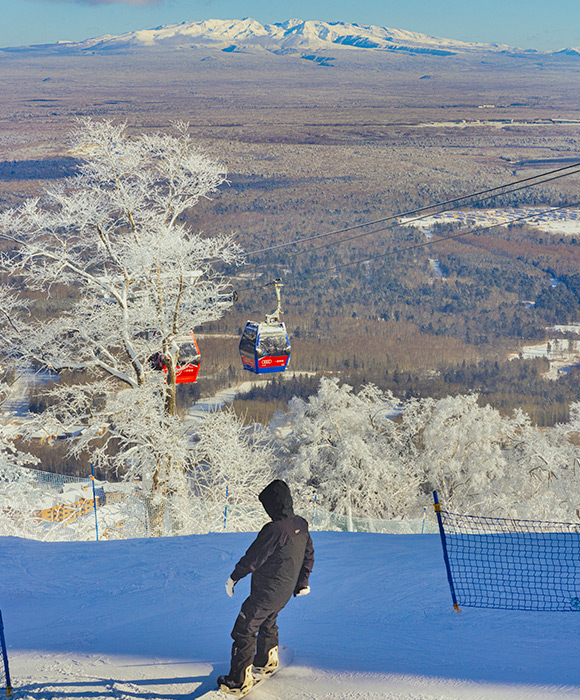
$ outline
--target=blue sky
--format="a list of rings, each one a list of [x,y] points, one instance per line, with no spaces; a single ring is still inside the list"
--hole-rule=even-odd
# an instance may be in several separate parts
[[[525,48],[551,50],[580,45],[580,0],[367,0],[358,3],[351,0],[240,0],[0,0],[0,47],[54,42],[60,40],[79,40],[108,33],[115,34],[189,20],[242,18],[250,16],[263,23],[280,22],[290,18],[348,21],[411,30],[442,37],[472,41],[504,43]]]

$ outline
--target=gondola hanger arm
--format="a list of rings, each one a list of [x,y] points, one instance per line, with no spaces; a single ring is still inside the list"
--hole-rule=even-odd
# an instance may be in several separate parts
[[[275,310],[270,314],[265,315],[266,322],[269,324],[280,323],[280,316],[282,315],[281,304],[281,295],[280,290],[283,285],[280,278],[275,279],[264,286],[274,286],[277,299],[277,306]]]

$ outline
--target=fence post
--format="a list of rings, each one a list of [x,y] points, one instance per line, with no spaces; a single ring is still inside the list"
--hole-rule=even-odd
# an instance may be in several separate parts
[[[350,493],[349,496],[349,500],[347,506],[347,529],[349,532],[353,532],[354,528],[352,516],[352,507],[350,497]]]
[[[460,613],[460,609],[456,597],[449,560],[445,535],[441,513],[441,507],[439,503],[437,491],[433,491],[434,504],[434,508],[437,518],[442,545],[444,562],[446,567],[447,574],[454,610]]]
[[[12,697],[12,692],[13,690],[11,684],[6,646],[4,633],[4,629],[1,611],[0,612],[0,642],[4,672],[6,684],[6,694],[8,698]]]
[[[227,523],[228,503],[229,485],[226,485],[225,503],[223,527],[224,531],[226,530]]]
[[[98,526],[97,507],[96,494],[95,485],[94,466],[91,461],[91,476],[93,495],[94,510],[95,518],[96,541],[100,540],[99,539]]]
[[[314,499],[313,509],[312,516],[312,523],[311,528],[314,529],[315,519],[316,510],[317,502],[317,494],[315,494]]]

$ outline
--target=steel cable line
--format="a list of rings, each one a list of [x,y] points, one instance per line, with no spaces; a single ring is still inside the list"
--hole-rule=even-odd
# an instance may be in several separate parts
[[[287,258],[293,258],[308,252],[314,252],[321,249],[344,243],[387,230],[393,226],[394,222],[390,225],[352,236],[339,240],[341,241],[327,243],[307,250],[291,253]],[[519,191],[539,184],[543,184],[554,181],[558,179],[576,174],[580,174],[580,168],[578,171],[558,175],[554,177],[542,180],[536,183],[521,186],[502,193],[500,194],[511,194]],[[432,216],[433,214],[427,213],[405,222],[405,225],[411,225],[416,222]],[[484,202],[497,196],[496,194],[477,200],[477,204]],[[459,207],[455,206],[443,210],[437,213],[443,213],[457,209]],[[404,218],[404,214],[397,218]]]
[[[572,206],[578,206],[578,203],[574,203],[546,209],[539,213],[538,212],[527,214],[514,218],[509,221],[493,224],[486,227],[478,228],[472,228],[463,232],[442,237],[437,239],[395,248],[386,253],[370,256],[366,258],[330,267],[322,267],[309,270],[309,273],[322,271],[329,272],[339,269],[387,257],[402,252],[437,244],[437,243],[462,237],[471,234],[480,233],[521,221],[532,219],[548,212],[559,211]]]
[[[522,221],[535,218],[549,212],[560,211],[572,206],[578,206],[578,202],[545,209],[540,212],[528,213],[505,222],[493,224],[486,227],[474,228],[458,233],[406,246],[397,247],[387,252],[330,267],[327,266],[315,268],[308,270],[309,274],[313,272],[330,272],[347,267],[356,265],[387,257],[401,252],[405,252],[409,250],[436,245],[437,243],[491,230],[503,226]],[[268,286],[264,285],[252,284],[235,291],[241,292],[256,288],[258,286]],[[385,227],[372,232],[375,233],[391,227]],[[326,246],[320,246],[317,250]]]
[[[494,197],[491,193],[542,178],[576,168],[580,168],[580,162],[525,178],[520,179],[513,182],[435,203],[407,211],[335,230],[283,243],[277,244],[245,253],[246,257],[299,244],[332,236],[373,225],[397,219],[453,204],[484,195],[490,195],[481,201],[485,201]],[[527,187],[543,184],[543,180]],[[451,207],[447,209],[443,209],[441,213],[458,207]],[[516,191],[526,188],[522,187],[511,191]],[[557,178],[550,178],[547,182]],[[503,192],[508,195],[511,192]],[[571,175],[576,173],[568,173]]]
[[[510,194],[518,191],[580,173],[580,162],[573,165],[546,172],[533,177],[524,178],[518,181],[480,192],[486,194],[511,187],[511,189],[500,194]],[[343,239],[318,246],[307,251],[298,251],[289,255],[287,259],[295,258],[306,252],[314,252],[323,248],[337,246],[350,241],[387,230],[393,226],[392,223],[386,226]],[[374,223],[401,218],[410,214],[433,209],[446,203],[442,202],[400,214],[346,228],[340,231],[333,232],[334,234],[370,225]],[[479,229],[472,229],[461,233],[416,245],[412,247],[421,247],[442,241],[467,235],[470,233],[489,230],[505,224],[505,223]],[[385,257],[391,253],[387,253],[331,267],[317,268],[313,269],[314,272],[323,270],[330,271],[344,267],[370,261],[372,259]],[[332,234],[323,234],[315,236],[285,244],[264,249],[256,252],[262,252],[326,236]],[[534,218],[540,214],[536,212],[517,217],[506,223],[510,223]],[[551,211],[557,211],[574,205],[567,204],[560,207],[551,207],[542,211],[541,214]],[[477,193],[447,201],[452,203],[475,197],[479,194]],[[410,220],[407,225],[426,218],[431,215],[427,213]],[[490,195],[476,201],[479,203],[494,198],[498,194]],[[438,212],[443,213],[457,209],[456,205]],[[238,290],[246,291],[258,285],[254,284]],[[270,263],[254,263],[253,267],[260,267]],[[545,178],[530,184],[523,184],[540,178]],[[572,172],[564,172],[574,168],[579,168]],[[545,177],[556,173],[561,173],[553,177]],[[514,185],[522,185],[514,189]],[[398,249],[390,252],[398,252]]]

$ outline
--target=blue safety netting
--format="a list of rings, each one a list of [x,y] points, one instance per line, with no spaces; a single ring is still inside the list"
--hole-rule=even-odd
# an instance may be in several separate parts
[[[524,520],[484,516],[462,515],[441,510],[442,535],[447,553],[451,587],[459,606],[547,611],[580,611],[580,523],[567,523]]]

